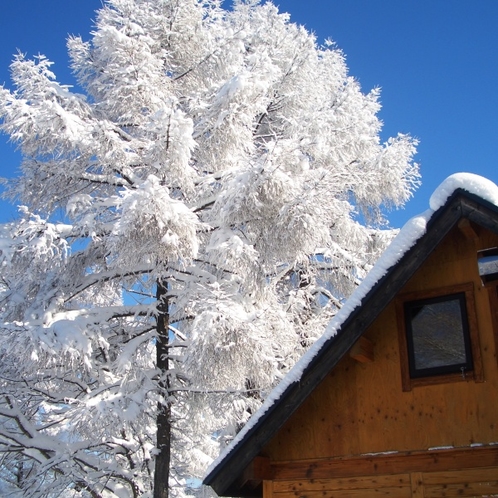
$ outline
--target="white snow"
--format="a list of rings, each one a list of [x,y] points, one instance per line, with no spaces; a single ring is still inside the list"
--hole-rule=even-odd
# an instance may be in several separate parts
[[[491,181],[478,175],[470,173],[456,173],[445,179],[435,191],[430,199],[430,207],[434,212],[445,203],[448,198],[456,189],[461,188],[482,198],[497,206],[498,204],[498,187]]]
[[[450,176],[442,182],[432,195],[430,199],[430,208],[421,214],[410,219],[404,226],[368,274],[328,325],[324,333],[301,358],[284,378],[273,390],[260,408],[208,469],[207,476],[220,464],[259,421],[268,410],[275,404],[290,385],[299,382],[305,370],[327,341],[338,333],[342,325],[354,310],[361,305],[363,299],[374,286],[401,258],[416,242],[425,233],[427,224],[436,210],[443,206],[446,201],[456,189],[461,188],[482,198],[498,206],[498,186],[489,180],[478,175],[467,173],[458,173]]]

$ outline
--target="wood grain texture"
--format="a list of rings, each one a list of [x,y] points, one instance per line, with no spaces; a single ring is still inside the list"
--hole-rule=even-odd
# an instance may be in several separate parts
[[[414,451],[437,447],[465,447],[475,443],[498,442],[498,403],[489,401],[498,399],[498,374],[495,336],[498,337],[496,310],[491,310],[489,293],[482,285],[477,269],[476,251],[481,246],[498,245],[498,236],[477,227],[480,237],[478,243],[468,240],[457,227],[451,231],[403,288],[400,294],[412,298],[440,293],[442,287],[452,290],[465,290],[469,295],[469,314],[472,318],[473,350],[475,371],[462,377],[461,373],[414,381],[408,378],[406,350],[400,331],[400,307],[393,299],[363,335],[375,348],[375,362],[359,363],[346,355],[315,389],[265,448],[265,454],[274,461],[310,459],[393,451]]]
[[[420,471],[400,474],[378,475],[345,478],[311,479],[288,481],[274,481],[271,491],[265,493],[263,498],[297,498],[332,497],[336,496],[345,497],[390,497],[433,498],[467,496],[493,496],[498,494],[498,484],[497,467],[456,470],[449,470],[437,472],[424,472]]]
[[[364,336],[362,336],[355,344],[351,349],[349,353],[350,357],[361,363],[368,363],[374,361],[374,348],[373,343]]]
[[[287,478],[345,478],[343,461],[358,457],[364,463],[351,472],[358,476],[437,471],[460,469],[465,462],[445,457],[434,459],[428,468],[419,455],[431,447],[461,447],[498,442],[498,362],[497,315],[490,308],[489,290],[483,287],[477,270],[476,251],[498,246],[498,209],[485,200],[458,189],[429,221],[426,232],[373,287],[344,321],[337,335],[326,340],[321,348],[305,367],[299,380],[288,385],[275,404],[270,407],[217,467],[204,480],[221,495],[258,496],[253,490],[239,486],[241,474],[255,456],[260,455],[270,458],[274,472],[286,468]],[[399,293],[418,292],[471,282],[473,286],[482,374],[464,378],[460,375],[440,379],[436,385],[415,385],[410,392],[403,392],[401,347],[398,337],[397,315],[394,302]],[[382,453],[392,451],[416,457],[410,461],[420,466],[395,470],[390,459],[372,461],[365,453]],[[368,339],[375,347],[375,362],[357,362],[347,354],[361,337]],[[333,469],[308,463],[304,474],[294,475],[305,459],[315,462],[323,460],[334,461]],[[497,457],[486,452],[479,457],[488,455],[476,465],[498,467]],[[430,451],[432,459],[439,453]],[[414,481],[406,488],[411,492]],[[460,222],[465,217],[471,222]]]
[[[399,453],[384,455],[362,455],[351,457],[341,457],[329,459],[282,462],[272,464],[274,481],[291,481],[357,477],[368,476],[378,476],[402,474],[417,472],[430,473],[452,471],[458,471],[487,468],[494,469],[498,478],[498,446],[489,446],[486,447],[450,449],[414,452]]]

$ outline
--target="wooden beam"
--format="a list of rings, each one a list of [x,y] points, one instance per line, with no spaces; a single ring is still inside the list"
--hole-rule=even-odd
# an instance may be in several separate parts
[[[271,490],[271,494],[264,493],[262,498],[286,498],[290,497],[325,498],[349,498],[384,497],[431,498],[469,496],[495,496],[498,492],[498,484],[497,467],[460,470],[450,470],[439,472],[418,472],[399,474],[374,475],[344,478],[312,479],[305,479],[282,481],[274,481]],[[265,480],[265,485],[272,483]]]
[[[466,218],[462,218],[458,223],[458,227],[459,229],[468,240],[476,240],[478,239],[478,235],[473,225],[470,221],[470,220]]]
[[[340,491],[356,489],[381,488],[400,488],[404,487],[409,488],[411,487],[410,475],[407,473],[402,474],[375,476],[366,476],[342,478],[301,480],[279,481],[274,481],[273,490],[274,494],[297,495],[304,495],[309,492]]]
[[[392,497],[399,498],[412,498],[410,487],[394,486],[396,487],[374,488],[366,488],[332,491],[307,491],[302,494],[298,494],[295,492],[289,495],[274,495],[274,498],[357,498],[388,498]],[[442,496],[449,496],[444,494],[437,497]]]
[[[486,482],[478,483],[444,484],[445,485],[432,486],[426,489],[425,498],[458,497],[483,497],[481,498],[495,496],[498,491],[498,481],[496,480]]]
[[[263,498],[273,498],[273,481],[269,480],[265,480],[264,482],[263,480]]]
[[[263,481],[272,479],[272,469],[270,463],[270,459],[266,457],[256,456],[246,468],[243,473],[240,484],[245,487],[252,488],[258,487],[261,483]]]
[[[309,479],[322,479],[340,477],[348,477],[389,474],[400,474],[408,472],[429,472],[444,471],[454,469],[468,469],[486,467],[496,467],[498,475],[498,446],[485,446],[487,447],[465,448],[412,452],[400,452],[392,454],[367,455],[351,457],[342,457],[309,461],[283,462],[272,462],[274,480]]]
[[[434,472],[423,474],[423,483],[429,486],[434,485],[456,484],[467,483],[489,482],[498,480],[498,475],[495,467],[486,467],[488,468],[469,469],[454,471],[448,471]]]
[[[354,344],[349,353],[350,357],[361,363],[374,362],[374,346],[372,342],[368,339],[363,336]]]
[[[425,498],[423,472],[414,472],[410,475],[411,481],[411,494],[412,498]]]
[[[493,332],[495,343],[495,351],[498,352],[498,286],[496,282],[494,282],[494,285],[487,286],[488,297],[489,299],[491,316],[492,320]],[[498,363],[498,354],[496,354],[496,359]]]

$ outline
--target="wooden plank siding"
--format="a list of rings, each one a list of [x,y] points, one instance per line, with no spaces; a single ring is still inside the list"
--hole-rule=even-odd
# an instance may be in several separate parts
[[[341,324],[336,336],[327,338],[306,364],[299,378],[287,384],[277,399],[257,420],[205,480],[219,495],[273,498],[333,498],[406,497],[498,496],[498,280],[481,281],[477,263],[477,252],[498,247],[498,207],[472,194],[456,191],[428,223],[426,232],[377,282]],[[469,328],[473,362],[461,373],[449,373],[428,379],[411,379],[403,365],[407,360],[406,345],[400,336],[400,327],[404,327],[399,304],[403,297],[415,300],[423,294],[437,297],[454,293],[465,291],[465,300],[473,326]]]
[[[332,461],[312,462],[294,462],[290,468],[280,465],[275,469],[273,481],[265,481],[263,498],[279,498],[358,497],[390,497],[432,498],[466,496],[498,496],[498,448],[479,448],[475,449],[436,451],[432,454],[422,453],[415,455],[396,455],[367,457],[370,461],[377,460],[378,468],[374,474],[373,468],[367,468],[360,458],[345,459],[345,465],[340,468]],[[302,477],[312,467],[318,477],[308,478]],[[328,474],[342,474],[341,477],[324,477]],[[391,460],[386,464],[380,463],[382,459]]]
[[[479,235],[478,239],[468,237],[456,226],[402,289],[401,294],[466,284],[473,285],[481,362],[478,383],[470,376],[453,375],[451,379],[440,378],[441,383],[414,387],[410,392],[403,392],[402,370],[395,301],[391,302],[363,335],[374,344],[375,352],[374,362],[360,363],[345,355],[265,448],[264,453],[272,462],[333,457],[381,452],[426,450],[435,447],[465,447],[473,444],[498,442],[498,374],[495,335],[488,288],[482,286],[477,267],[477,250],[498,246],[498,236],[480,227],[473,228]]]
[[[376,353],[369,362],[354,361],[358,347],[342,359],[265,448],[264,454],[272,461],[272,497],[327,498],[411,497],[416,498],[470,496],[498,496],[498,443],[498,418],[498,296],[496,285],[483,285],[479,276],[476,259],[477,250],[498,246],[498,236],[480,227],[470,227],[478,237],[469,237],[469,225],[466,230],[456,226],[401,290],[400,295],[416,298],[417,293],[447,289],[450,294],[457,286],[472,289],[479,361],[475,375],[462,376],[456,375],[444,376],[429,385],[415,384],[405,392],[401,361],[407,361],[399,337],[399,306],[394,299],[363,334]]]
[[[487,468],[494,468],[498,479],[498,445],[473,448],[461,448],[415,452],[397,453],[386,455],[364,455],[316,460],[309,460],[285,462],[276,462],[272,464],[272,479],[276,481],[286,481],[317,480],[333,478],[360,478],[364,476],[380,476],[411,473],[415,472],[432,473],[459,470],[457,471]]]
[[[417,472],[379,476],[365,476],[353,478],[340,478],[290,481],[265,481],[263,498],[317,498],[321,497],[330,498],[366,498],[370,497],[419,498],[466,497],[498,496],[498,486],[497,467],[454,471],[431,472]]]

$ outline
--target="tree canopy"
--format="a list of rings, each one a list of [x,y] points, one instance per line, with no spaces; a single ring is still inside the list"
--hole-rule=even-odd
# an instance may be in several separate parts
[[[18,54],[11,67],[14,89],[0,88],[0,127],[20,148],[23,158],[19,177],[9,182],[7,195],[21,206],[18,220],[1,227],[0,334],[0,489],[12,496],[160,496],[193,494],[191,477],[201,475],[219,449],[257,408],[267,392],[323,330],[327,322],[376,259],[392,232],[381,229],[386,208],[402,206],[419,182],[414,139],[403,134],[380,143],[379,90],[364,94],[348,72],[342,52],[330,42],[323,45],[269,2],[237,1],[227,10],[216,0],[108,0],[99,12],[90,42],[72,36],[67,44],[79,87],[75,89],[58,82],[44,56],[30,60]]]

